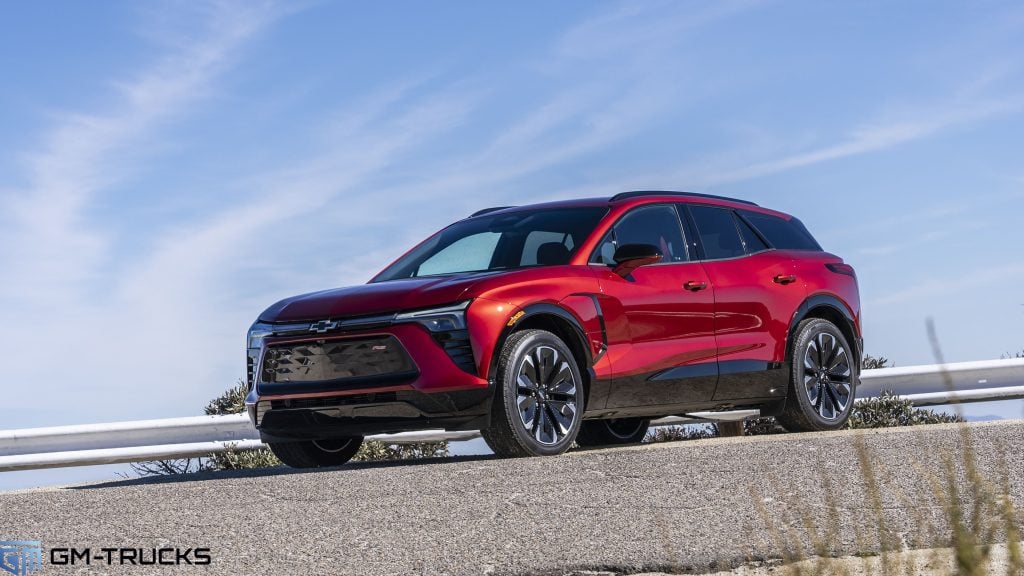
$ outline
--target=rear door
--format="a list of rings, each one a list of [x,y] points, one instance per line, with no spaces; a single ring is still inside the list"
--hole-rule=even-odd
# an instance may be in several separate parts
[[[787,373],[785,369],[786,343],[790,318],[805,298],[806,291],[796,272],[792,254],[771,248],[765,238],[732,208],[689,203],[682,209],[699,236],[702,263],[714,289],[714,317],[719,375],[714,401],[727,400],[778,397],[786,395]]]
[[[717,382],[716,345],[714,334],[713,291],[703,267],[691,258],[676,209],[673,203],[637,206],[619,220],[595,251],[590,263],[601,265],[598,273],[602,290],[601,303],[606,320],[609,343],[608,353],[613,373],[613,382],[607,404],[608,408],[638,407],[710,402]],[[662,262],[638,268],[625,279],[612,272],[615,248],[627,244],[650,244],[659,248],[664,256]]]

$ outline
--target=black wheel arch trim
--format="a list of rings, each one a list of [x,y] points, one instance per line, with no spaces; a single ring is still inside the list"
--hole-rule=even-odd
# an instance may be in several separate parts
[[[788,349],[795,336],[795,331],[800,322],[807,318],[811,310],[823,307],[828,308],[839,314],[844,320],[847,328],[854,338],[849,344],[854,348],[857,366],[859,366],[862,358],[863,350],[862,340],[858,331],[856,322],[852,313],[846,305],[837,297],[830,294],[821,293],[812,295],[805,299],[795,312],[789,325],[787,344],[787,357],[789,353]],[[840,325],[840,329],[845,328]]]

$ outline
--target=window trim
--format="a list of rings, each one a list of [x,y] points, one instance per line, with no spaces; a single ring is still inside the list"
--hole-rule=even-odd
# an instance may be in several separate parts
[[[737,210],[733,210],[734,222],[746,255],[753,255],[776,249],[758,229],[751,223]],[[741,223],[746,225],[751,232],[766,246],[766,248],[752,252],[748,250],[747,244],[744,238],[743,232],[740,228]]]
[[[598,261],[594,261],[595,256],[599,255],[606,238],[612,236],[613,245],[618,249],[618,241],[614,238],[616,226],[628,216],[640,210],[655,207],[667,207],[675,213],[676,219],[686,252],[686,260],[680,261],[659,262],[655,264],[651,264],[643,267],[655,266],[688,264],[699,262],[690,246],[688,230],[683,222],[677,209],[678,202],[654,202],[637,205],[631,208],[617,218],[600,238],[585,262],[589,265],[594,265],[613,268],[614,264],[608,264]]]

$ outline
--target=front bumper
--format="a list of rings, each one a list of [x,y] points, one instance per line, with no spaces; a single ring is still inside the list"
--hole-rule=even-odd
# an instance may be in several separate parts
[[[454,429],[475,426],[489,411],[490,389],[487,380],[478,376],[471,357],[468,363],[464,358],[469,352],[467,334],[465,349],[457,349],[457,338],[437,335],[416,324],[396,324],[368,330],[284,337],[267,337],[257,358],[252,361],[252,385],[246,400],[249,416],[265,440],[337,437],[394,432],[435,427]]]
[[[259,421],[258,429],[264,442],[303,439],[336,438],[427,429],[466,430],[478,429],[486,425],[491,401],[490,391],[485,389],[443,393],[428,393],[404,391],[278,400],[262,400],[255,405],[255,414],[249,413]]]

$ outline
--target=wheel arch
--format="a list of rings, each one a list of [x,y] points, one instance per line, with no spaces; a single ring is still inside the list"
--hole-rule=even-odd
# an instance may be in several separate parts
[[[839,298],[830,294],[816,294],[807,298],[796,311],[790,322],[787,339],[787,348],[786,355],[787,361],[792,362],[793,346],[797,328],[802,321],[811,318],[818,318],[828,320],[837,326],[854,350],[856,364],[859,369],[862,357],[862,341],[857,330],[857,325],[853,314],[847,305]]]
[[[511,326],[507,326],[500,332],[488,370],[488,379],[493,380],[496,375],[500,351],[509,337],[514,333],[526,329],[540,329],[548,331],[559,337],[570,349],[583,377],[586,396],[588,400],[591,384],[594,377],[592,355],[587,345],[586,333],[580,322],[572,312],[556,304],[544,303],[536,303],[521,308],[522,313]]]

